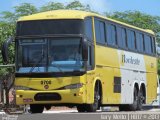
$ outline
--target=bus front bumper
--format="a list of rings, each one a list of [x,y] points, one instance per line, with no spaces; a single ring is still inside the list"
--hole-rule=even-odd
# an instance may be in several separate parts
[[[85,97],[84,92],[80,91],[80,89],[70,89],[66,90],[57,90],[47,91],[25,90],[16,90],[16,103],[17,105],[32,104],[59,104],[63,103],[72,104],[81,104],[86,102],[85,99]]]

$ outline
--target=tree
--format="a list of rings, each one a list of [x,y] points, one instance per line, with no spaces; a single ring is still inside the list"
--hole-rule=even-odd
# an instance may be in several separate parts
[[[84,5],[80,2],[76,0],[72,2],[65,5],[61,3],[57,2],[50,2],[40,8],[41,13],[42,12],[51,10],[66,9],[78,10],[91,11],[90,6],[88,5]]]
[[[1,21],[5,22],[3,21],[10,23],[14,23],[15,22],[17,18],[14,13],[13,13],[9,11],[3,11],[1,14],[2,17],[0,17],[1,19]]]
[[[15,11],[15,15],[18,17],[29,15],[33,14],[38,12],[38,9],[33,5],[29,3],[22,3],[21,5],[17,6],[14,7]]]
[[[14,24],[10,24],[7,22],[0,22],[0,48],[1,48],[3,41],[7,39],[8,37],[9,36],[14,34],[15,32],[14,33],[15,27],[15,25]],[[9,48],[11,52],[9,53],[10,55],[10,63],[13,63],[14,59],[14,46],[12,46]],[[1,68],[0,71],[0,80],[2,76],[8,74],[6,73],[12,69],[5,68]],[[2,64],[3,63],[2,58],[2,57],[0,54],[0,63]],[[1,54],[1,50],[0,53]]]
[[[160,37],[159,31],[160,33],[160,17],[158,16],[153,16],[143,13],[142,13],[138,11],[127,11],[123,12],[115,12],[112,14],[106,13],[106,16],[117,20],[120,21],[136,26],[144,29],[149,29],[154,31],[157,37],[157,42],[159,42],[160,44],[160,39],[159,35]]]
[[[42,12],[51,10],[64,9],[66,7],[61,3],[57,2],[57,3],[54,2],[50,2],[40,8],[41,13]]]
[[[65,9],[70,9],[81,10],[90,11],[91,10],[89,5],[86,5],[86,6],[79,2],[79,1],[76,0],[72,2],[67,5],[66,5]]]

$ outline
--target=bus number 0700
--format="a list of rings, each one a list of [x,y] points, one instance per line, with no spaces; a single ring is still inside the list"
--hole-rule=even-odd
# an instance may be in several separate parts
[[[46,85],[51,84],[51,80],[42,80],[41,83],[42,85]]]

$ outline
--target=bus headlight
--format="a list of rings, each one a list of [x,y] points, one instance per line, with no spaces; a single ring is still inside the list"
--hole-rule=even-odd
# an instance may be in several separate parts
[[[80,88],[84,85],[81,83],[77,83],[79,84],[73,84],[62,87],[65,89],[75,89]]]
[[[23,86],[15,86],[15,90],[30,90],[31,88]]]

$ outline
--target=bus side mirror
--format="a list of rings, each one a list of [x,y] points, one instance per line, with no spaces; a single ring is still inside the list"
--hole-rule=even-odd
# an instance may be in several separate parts
[[[1,52],[2,50],[2,54],[3,62],[4,64],[8,64],[9,60],[8,49],[9,51],[9,46],[12,42],[13,41],[13,37],[9,37],[6,41],[3,42]]]
[[[83,61],[88,61],[88,44],[87,39],[83,39],[82,52],[82,57]]]

